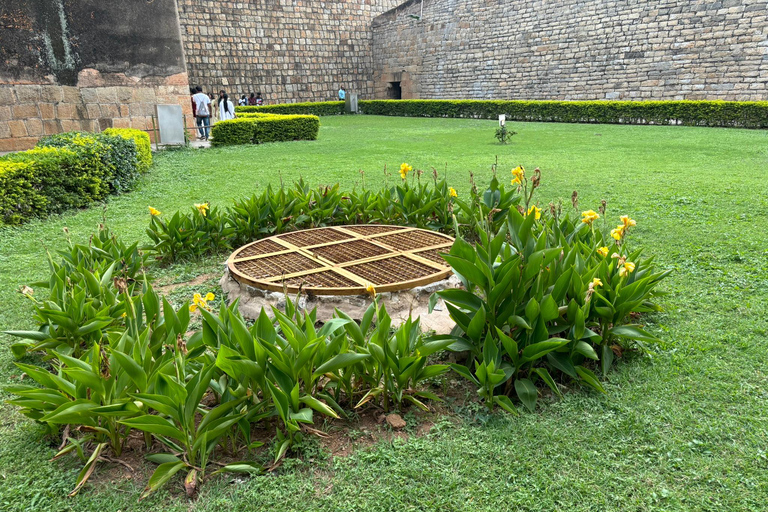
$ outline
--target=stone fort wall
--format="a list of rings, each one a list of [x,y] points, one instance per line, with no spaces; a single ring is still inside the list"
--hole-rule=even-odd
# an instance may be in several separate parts
[[[179,103],[190,112],[189,89],[174,0],[123,0],[117,3],[100,0],[20,0],[0,3],[0,145],[0,152],[26,149],[34,145],[40,136],[73,130],[99,131],[109,127],[126,127],[151,130],[155,103]]]
[[[400,81],[402,98],[463,98],[589,100],[600,99],[679,99],[768,100],[768,2],[761,0],[659,0],[654,2],[627,0],[423,0],[412,0],[376,18],[373,23],[374,97],[390,98]]]
[[[398,5],[403,0],[346,0],[340,1],[272,0],[231,1],[227,0],[177,0],[190,84],[202,86],[205,91],[224,89],[231,95],[261,91],[267,103],[310,101],[325,101],[335,99],[340,86],[371,99],[373,92],[372,71],[372,36],[371,23],[374,17]]]

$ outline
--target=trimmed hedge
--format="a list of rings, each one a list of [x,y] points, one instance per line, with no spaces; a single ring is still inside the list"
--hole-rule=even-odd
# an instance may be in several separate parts
[[[151,141],[149,135],[145,132],[141,130],[126,128],[110,128],[101,132],[105,135],[112,136],[119,136],[125,139],[133,140],[136,148],[138,159],[138,172],[143,173],[147,172],[151,166],[153,160],[151,148]]]
[[[316,140],[319,132],[319,119],[317,116],[305,115],[282,115],[259,118],[256,123],[254,140],[258,143],[299,140]]]
[[[0,224],[16,225],[22,223],[25,219],[46,214],[49,200],[40,192],[40,184],[33,165],[26,162],[0,161]]]
[[[300,115],[278,115],[258,113],[245,113],[236,119],[217,122],[212,128],[211,133],[212,139],[210,143],[214,146],[237,145],[239,144],[276,142],[300,140],[316,140],[319,132],[319,120],[318,116]]]
[[[53,147],[66,148],[86,156],[97,153],[104,167],[103,174],[103,179],[109,186],[109,193],[119,194],[130,190],[140,174],[138,154],[135,142],[131,139],[105,134],[94,134],[82,132],[68,132],[44,137],[38,142],[37,147]]]
[[[17,224],[33,215],[45,215],[62,212],[68,209],[83,207],[95,200],[103,199],[109,193],[109,183],[104,180],[106,168],[102,162],[100,154],[94,150],[75,152],[68,148],[52,147],[39,147],[24,152],[12,153],[3,157],[1,161],[28,164],[30,172],[19,178],[26,182],[21,187],[31,186],[37,193],[46,199],[44,204],[38,205],[20,204],[10,205],[13,213],[4,213],[4,223]]]
[[[253,141],[256,121],[250,117],[242,117],[240,118],[217,122],[211,129],[211,146],[217,146],[248,144]]]
[[[344,101],[327,101],[325,102],[315,102],[295,103],[255,106],[239,106],[235,108],[236,113],[267,113],[287,115],[313,115],[320,116],[344,114]]]
[[[768,128],[768,102],[702,101],[559,101],[486,100],[365,100],[359,102],[359,108],[364,114],[410,117],[423,117],[478,118],[496,119],[500,114],[506,114],[508,120],[550,122],[624,124],[681,124],[685,125],[754,128]]]
[[[497,119],[499,114],[506,114],[509,121],[622,124],[678,124],[694,126],[740,127],[745,128],[768,128],[768,102],[706,101],[675,100],[669,101],[538,101],[516,100],[360,100],[359,105],[360,112],[365,114],[410,117],[439,117]],[[281,104],[257,107],[253,106],[235,107],[238,113],[262,113],[336,115],[344,113],[344,101]]]
[[[16,225],[35,217],[41,217],[75,208],[80,208],[105,198],[111,193],[120,193],[129,190],[152,159],[148,135],[138,130],[113,129],[100,134],[69,132],[46,137],[39,141],[37,147],[28,151],[13,153],[0,157],[0,225]]]

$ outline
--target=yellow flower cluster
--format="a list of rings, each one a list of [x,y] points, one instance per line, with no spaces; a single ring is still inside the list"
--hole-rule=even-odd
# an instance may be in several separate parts
[[[195,203],[194,205],[198,210],[201,214],[203,217],[207,216],[207,212],[209,209],[209,203],[205,202],[200,204]]]
[[[602,281],[598,278],[594,278],[590,283],[593,288],[595,287],[602,286],[604,286],[603,285]]]
[[[635,269],[635,264],[632,262],[625,261],[625,262],[619,264],[619,274],[622,278],[630,273],[632,273]]]
[[[593,210],[590,210],[582,212],[582,222],[591,225],[595,220],[599,219],[599,214]]]
[[[411,166],[406,163],[402,163],[400,167],[399,173],[402,179],[405,180],[408,174],[408,173],[412,171],[412,166]]]
[[[456,191],[453,187],[449,187],[449,196],[452,197],[458,197],[458,195]]]
[[[601,255],[602,257],[606,257],[609,251],[608,247],[607,247],[604,246],[597,249],[597,253]]]
[[[366,292],[372,297],[370,298],[375,298],[376,296],[376,292],[375,288],[372,284],[368,284],[365,289],[366,289]]]
[[[636,221],[632,219],[628,216],[624,215],[625,216],[621,216],[622,224],[611,230],[611,235],[617,242],[623,239],[626,234],[628,228],[636,226]]]
[[[161,212],[158,210],[150,206],[149,207],[148,206],[149,210],[151,216],[157,216],[161,215]]]
[[[199,293],[195,293],[193,297],[193,304],[189,308],[190,312],[195,312],[200,308],[209,310],[208,302],[215,299],[215,294],[208,292],[204,298]]]
[[[535,220],[539,220],[541,217],[541,209],[534,205],[532,205],[528,210],[526,216],[532,214],[530,213],[535,212]]]
[[[525,176],[525,171],[523,166],[519,166],[511,171],[513,176],[514,176],[511,182],[512,185],[520,185]]]
[[[636,221],[632,219],[629,216],[625,215],[620,217],[622,218],[621,219],[623,224],[625,228],[632,227],[636,226]]]

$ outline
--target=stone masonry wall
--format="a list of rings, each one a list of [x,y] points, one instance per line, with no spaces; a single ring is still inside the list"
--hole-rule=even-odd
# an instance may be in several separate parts
[[[424,0],[422,19],[417,19],[422,9],[420,0],[411,0],[373,20],[374,97],[385,98],[393,91],[388,82],[401,82],[402,98],[553,99],[566,100],[589,99],[677,99],[768,100],[768,3],[764,0],[661,0],[654,2],[623,0]]]
[[[25,150],[33,146],[41,136],[76,130],[99,132],[109,127],[152,130],[152,118],[156,104],[180,104],[191,116],[191,110],[186,73],[163,80],[163,85],[129,86],[103,86],[83,87],[82,81],[76,86],[30,84],[0,85],[0,152]]]
[[[151,130],[155,103],[179,103],[190,112],[189,89],[180,36],[175,0],[124,0],[120,2],[106,2],[102,0],[19,0],[0,4],[0,152],[22,150],[33,146],[40,136],[71,130],[99,131],[109,127],[128,127]]]
[[[363,97],[372,97],[371,21],[376,16],[398,5],[402,0],[346,0],[340,1],[270,0],[231,1],[227,0],[178,0],[179,15],[190,81],[191,85],[201,85],[206,92],[224,89],[233,97],[260,91],[267,103],[334,100],[340,86]]]

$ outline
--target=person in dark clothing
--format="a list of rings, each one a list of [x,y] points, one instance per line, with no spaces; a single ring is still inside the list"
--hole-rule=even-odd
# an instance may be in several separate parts
[[[257,100],[255,95],[252,91],[248,100],[248,104],[253,106],[257,105]]]

